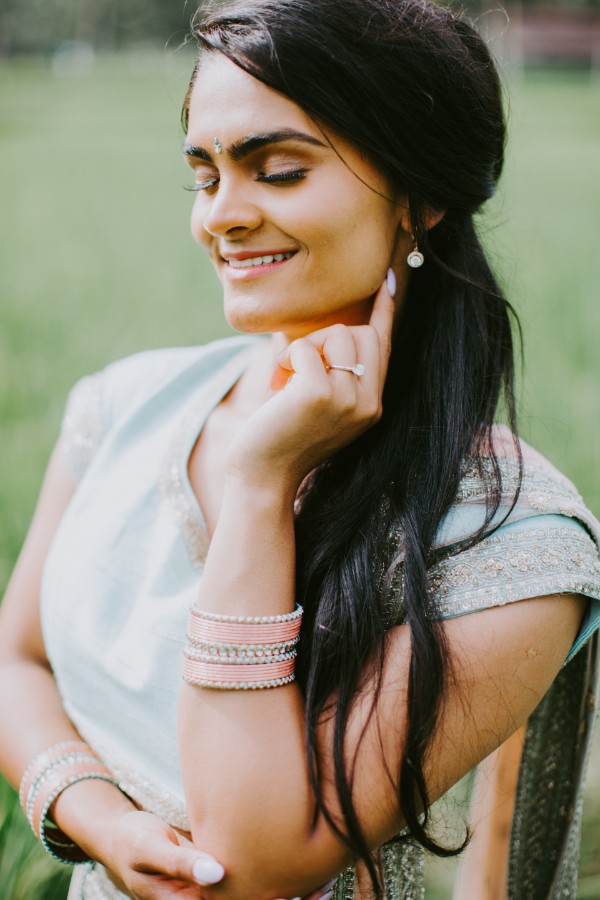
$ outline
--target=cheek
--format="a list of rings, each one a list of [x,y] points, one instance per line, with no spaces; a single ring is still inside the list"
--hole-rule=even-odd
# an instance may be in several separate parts
[[[313,247],[326,267],[328,277],[337,281],[358,296],[366,296],[377,290],[392,262],[398,226],[388,207],[380,203],[348,202],[340,203],[338,199],[329,206],[329,211],[315,230]]]

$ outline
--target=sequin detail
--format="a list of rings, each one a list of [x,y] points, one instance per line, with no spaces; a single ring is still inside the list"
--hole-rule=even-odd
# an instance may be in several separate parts
[[[161,465],[160,480],[163,494],[184,537],[192,565],[202,571],[210,543],[208,533],[199,504],[193,492],[187,472],[190,455],[206,419],[214,407],[225,395],[245,369],[256,350],[255,346],[249,346],[231,359],[194,399],[193,403],[188,407],[175,431]],[[209,397],[215,402],[210,404]]]
[[[175,432],[168,451],[162,462],[160,477],[162,492],[168,503],[175,520],[185,540],[190,558],[195,568],[202,569],[208,552],[209,540],[207,529],[201,517],[198,505],[194,504],[187,489],[187,475],[184,482],[183,466],[187,464],[188,456],[183,460],[182,448],[190,448],[198,433],[199,427],[199,418],[196,407],[186,413]]]
[[[531,497],[541,503],[545,503],[549,498],[559,496],[569,497],[579,505],[583,506],[583,500],[572,483],[560,473],[528,462],[523,462],[522,495]],[[485,501],[485,486],[494,478],[494,467],[491,459],[484,459],[479,462],[469,462],[463,472],[456,502],[460,503],[471,500]],[[498,467],[502,480],[503,491],[507,497],[514,493],[519,477],[519,465],[517,460],[505,457],[498,457]]]
[[[102,400],[102,373],[84,377],[76,383],[70,393],[61,429],[61,446],[70,472],[76,484],[80,481],[101,443],[105,433],[105,424]]]
[[[581,593],[596,596],[600,595],[600,562],[594,542],[583,530],[577,532],[565,527],[494,534],[470,549],[441,561],[432,568],[429,574],[429,590],[435,596],[437,613],[443,617],[452,616],[501,605],[529,597],[565,592]]]
[[[128,896],[120,891],[109,878],[106,869],[99,864],[76,867],[71,880],[69,892],[67,900],[128,900]]]

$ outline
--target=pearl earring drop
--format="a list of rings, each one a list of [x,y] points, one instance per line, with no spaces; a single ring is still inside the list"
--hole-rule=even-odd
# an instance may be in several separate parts
[[[415,240],[415,245],[413,250],[409,253],[407,257],[407,261],[408,265],[412,268],[418,268],[422,266],[424,262],[424,256],[419,250],[417,244]]]

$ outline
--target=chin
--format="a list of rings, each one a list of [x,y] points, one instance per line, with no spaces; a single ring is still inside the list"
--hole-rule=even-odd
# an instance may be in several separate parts
[[[283,330],[281,324],[275,323],[272,317],[265,316],[264,311],[251,309],[247,307],[243,308],[229,308],[225,307],[225,316],[226,320],[230,326],[241,333],[252,334],[267,334],[279,330]]]

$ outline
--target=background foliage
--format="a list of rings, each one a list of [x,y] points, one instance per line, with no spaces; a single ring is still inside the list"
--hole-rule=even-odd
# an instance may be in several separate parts
[[[0,4],[0,54],[31,52],[51,52],[63,41],[88,41],[96,47],[112,51],[141,42],[156,42],[160,46],[177,46],[188,30],[189,20],[199,3],[194,0],[130,0],[123,2],[117,0],[3,0]],[[576,13],[591,9],[600,9],[600,0],[507,0],[503,3],[489,0],[445,0],[455,6],[462,6],[476,15],[500,8],[521,9],[565,10]]]
[[[140,47],[126,55],[95,57],[81,67],[57,66],[51,57],[0,62],[0,193],[2,197],[0,291],[0,592],[5,584],[33,510],[43,468],[56,435],[66,392],[77,377],[121,356],[151,346],[203,342],[227,333],[220,306],[218,286],[207,262],[188,234],[189,195],[180,189],[190,179],[180,158],[179,106],[193,60],[187,52],[158,54]],[[575,480],[596,514],[600,515],[600,402],[598,358],[600,259],[596,244],[600,202],[600,83],[587,73],[515,74],[510,89],[511,142],[504,187],[480,225],[508,292],[524,323],[526,367],[522,380],[523,434]],[[0,893],[7,900],[61,900],[66,894],[66,872],[46,859],[29,835],[10,788],[0,782]],[[600,896],[600,768],[596,752],[588,793],[579,900]],[[142,7],[155,17],[156,34],[166,25],[165,3],[128,0],[119,29]],[[435,864],[429,875],[428,899],[449,897],[447,864]],[[46,16],[45,4],[22,0],[23,15]],[[81,0],[80,7],[106,11],[113,3]],[[66,17],[74,15],[74,2],[59,6]]]

